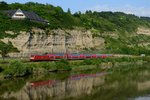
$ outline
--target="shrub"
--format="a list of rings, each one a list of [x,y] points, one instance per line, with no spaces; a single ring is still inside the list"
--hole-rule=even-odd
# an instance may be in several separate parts
[[[32,67],[28,67],[27,64],[23,64],[22,62],[18,61],[12,61],[10,64],[8,70],[7,68],[4,74],[9,75],[7,74],[14,76],[23,76],[29,74],[33,73],[32,72]]]
[[[2,70],[4,69],[0,67],[0,72],[4,71]]]
[[[83,61],[83,65],[91,65],[92,63],[92,59],[86,59]]]
[[[56,61],[56,66],[57,70],[71,70],[71,67],[69,63],[66,59],[63,59],[59,60],[57,63]]]
[[[106,62],[105,61],[104,59],[86,59],[83,61],[83,65],[98,65],[102,62]]]
[[[54,62],[43,62],[39,64],[39,66],[46,69],[47,70],[56,70],[56,63]]]

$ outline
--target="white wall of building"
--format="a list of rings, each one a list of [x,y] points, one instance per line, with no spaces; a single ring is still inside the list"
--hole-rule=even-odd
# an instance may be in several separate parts
[[[19,9],[20,10],[15,11],[17,12],[12,16],[12,19],[25,19],[26,17],[24,13]]]

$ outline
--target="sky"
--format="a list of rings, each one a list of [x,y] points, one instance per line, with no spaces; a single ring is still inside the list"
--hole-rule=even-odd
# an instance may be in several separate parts
[[[87,10],[97,11],[101,12],[99,11],[113,11],[113,12],[117,11],[124,12],[130,14],[134,14],[140,16],[149,16],[150,18],[150,0],[3,0],[6,1],[8,3],[13,3],[17,2],[22,3],[31,2],[29,1],[36,2],[45,4],[48,3],[46,4],[51,4],[55,6],[59,6],[63,8],[66,12],[69,7],[71,11],[73,13],[74,13],[79,11],[84,12]]]

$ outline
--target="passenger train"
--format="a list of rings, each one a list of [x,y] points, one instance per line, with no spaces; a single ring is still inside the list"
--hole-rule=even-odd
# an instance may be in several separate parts
[[[30,60],[31,61],[51,61],[63,59],[74,60],[90,59],[99,58],[106,58],[114,56],[111,54],[46,54],[44,55],[31,55]]]

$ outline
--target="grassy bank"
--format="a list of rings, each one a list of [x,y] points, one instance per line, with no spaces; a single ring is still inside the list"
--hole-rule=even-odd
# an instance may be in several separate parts
[[[148,62],[149,58],[150,57],[138,57],[132,58],[126,57],[123,57],[119,58],[113,58],[99,59],[95,59],[77,60],[72,60],[70,61],[62,59],[58,61],[44,62],[28,62],[24,60],[1,60],[0,63],[0,78],[4,77],[22,77],[33,74],[37,75],[40,74],[52,72],[65,71],[83,71],[88,70],[97,69],[97,68],[103,71],[106,71],[110,69],[114,66],[118,66],[130,64],[134,64],[137,63],[141,64],[146,61]],[[117,68],[119,69],[121,67]]]

